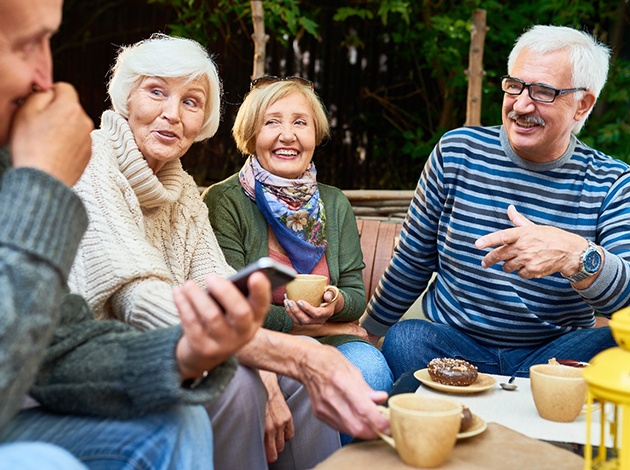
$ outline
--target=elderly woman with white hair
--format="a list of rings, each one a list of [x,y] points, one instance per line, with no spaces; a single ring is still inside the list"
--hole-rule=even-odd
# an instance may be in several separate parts
[[[183,170],[180,159],[194,143],[212,137],[217,130],[220,118],[221,85],[215,65],[205,49],[193,40],[155,34],[151,38],[120,49],[107,89],[114,109],[102,113],[100,128],[92,132],[92,158],[84,174],[74,189],[86,205],[90,220],[89,228],[82,241],[70,278],[71,289],[85,296],[98,318],[116,318],[144,330],[179,323],[171,289],[190,279],[203,286],[206,275],[228,276],[234,271],[226,262],[208,220],[207,208],[200,198],[195,180]]]
[[[172,289],[190,279],[202,286],[207,275],[227,276],[235,272],[227,263],[210,224],[207,208],[192,177],[183,170],[180,159],[194,142],[209,138],[216,132],[219,123],[221,88],[215,65],[205,49],[195,41],[157,34],[148,39],[121,49],[113,68],[108,90],[114,109],[103,112],[100,128],[92,133],[93,156],[82,177],[74,188],[86,206],[90,221],[71,272],[69,284],[72,290],[83,295],[99,318],[115,318],[144,330],[180,323]],[[213,429],[213,459],[216,468],[252,470],[268,468],[265,450],[265,421],[266,389],[256,369],[239,365],[234,376],[218,400],[206,406]],[[293,378],[283,377],[283,388],[287,401],[304,411],[293,425],[303,444],[287,445],[273,469],[310,468],[339,448],[339,433],[313,415],[307,390]]]

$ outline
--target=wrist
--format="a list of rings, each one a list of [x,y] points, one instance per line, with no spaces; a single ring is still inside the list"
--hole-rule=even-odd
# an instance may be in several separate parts
[[[561,275],[566,278],[572,283],[578,283],[595,275],[600,271],[603,264],[603,255],[599,247],[593,242],[586,239],[587,245],[580,253],[578,257],[578,269],[569,273],[561,272]]]

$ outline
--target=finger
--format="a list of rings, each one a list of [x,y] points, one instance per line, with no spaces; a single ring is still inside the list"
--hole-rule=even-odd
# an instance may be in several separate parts
[[[265,438],[264,438],[266,458],[268,463],[272,463],[276,462],[278,457],[278,453],[276,449],[275,440],[273,436],[269,435],[269,433],[265,433]]]
[[[196,322],[206,331],[222,328],[219,322],[223,320],[223,310],[217,303],[213,297],[192,281],[186,281],[181,287],[182,294],[185,295],[190,305],[194,318],[192,321]]]
[[[481,237],[475,241],[475,248],[481,249],[504,245],[514,243],[518,238],[518,234],[521,229],[514,228],[510,228],[488,234]]]
[[[277,454],[281,453],[284,449],[285,443],[285,434],[284,429],[281,429],[280,432],[277,432],[275,438],[275,442],[276,452]]]
[[[184,327],[194,324],[195,315],[190,304],[187,299],[183,292],[181,286],[176,286],[178,287],[173,288],[173,297],[176,308],[178,311],[183,328]]]
[[[516,227],[531,226],[535,225],[535,224],[518,212],[514,205],[509,205],[508,210],[508,217]]]
[[[294,428],[293,419],[291,418],[287,424],[285,428],[285,441],[288,441],[294,438],[295,432]]]
[[[252,274],[248,280],[248,286],[249,294],[248,299],[255,312],[256,317],[264,318],[272,301],[271,284],[267,276],[259,272],[257,272]]]
[[[286,299],[284,303],[285,310],[293,322],[294,324],[302,326],[308,322],[308,316],[298,307],[295,301],[290,300]]]

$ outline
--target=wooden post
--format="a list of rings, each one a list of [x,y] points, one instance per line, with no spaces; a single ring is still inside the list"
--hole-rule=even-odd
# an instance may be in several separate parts
[[[253,72],[251,78],[253,80],[265,75],[266,43],[268,42],[269,36],[265,34],[264,13],[262,0],[251,0],[252,18],[253,28],[254,32],[251,36],[255,47],[254,51]]]
[[[465,71],[469,81],[468,84],[467,107],[465,126],[476,126],[481,125],[480,119],[482,100],[482,83],[485,72],[483,69],[483,56],[485,36],[488,29],[486,25],[486,10],[480,9],[476,9],[473,13],[473,24],[471,30],[471,41],[469,55],[469,68]]]

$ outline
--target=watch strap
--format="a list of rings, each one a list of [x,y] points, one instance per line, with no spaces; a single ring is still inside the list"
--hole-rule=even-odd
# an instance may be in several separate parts
[[[572,283],[576,283],[588,278],[594,275],[598,271],[592,272],[587,271],[585,267],[585,258],[588,252],[592,250],[599,252],[596,245],[591,240],[587,240],[588,244],[587,248],[581,253],[580,258],[580,269],[576,274],[569,276],[562,275]]]

